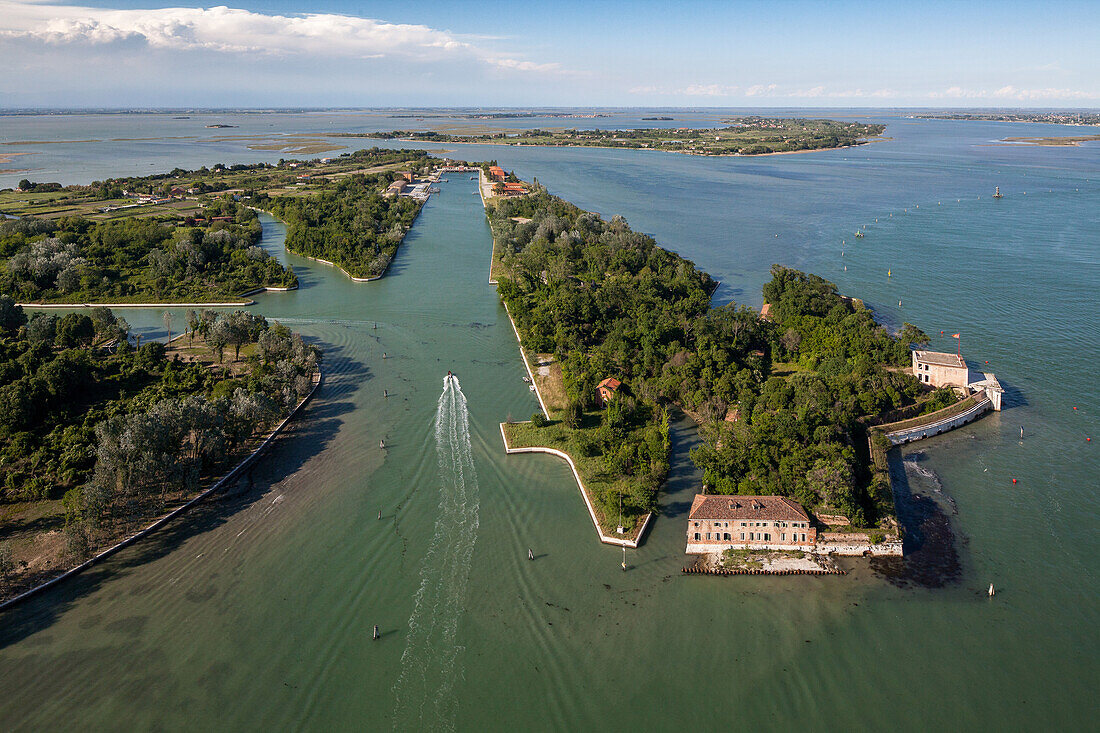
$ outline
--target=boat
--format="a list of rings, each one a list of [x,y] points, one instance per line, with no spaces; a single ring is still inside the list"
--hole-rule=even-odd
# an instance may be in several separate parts
[[[385,447],[384,439],[381,439],[379,445],[380,449],[384,449]]]
[[[451,370],[448,370],[447,375],[448,377],[452,377],[453,375]]]
[[[863,238],[864,236],[863,232],[862,231],[858,231],[855,233],[855,237],[858,238]]]
[[[1000,193],[999,186],[995,188],[995,192],[993,196],[994,199],[998,199],[1003,198],[1003,194]]]

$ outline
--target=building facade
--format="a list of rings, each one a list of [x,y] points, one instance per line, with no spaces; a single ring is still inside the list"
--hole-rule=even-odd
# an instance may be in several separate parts
[[[617,393],[621,386],[621,381],[610,377],[602,381],[597,387],[597,400],[600,406],[606,406],[607,402]]]
[[[719,553],[727,549],[786,550],[812,551],[817,541],[817,532],[809,515],[799,503],[786,497],[770,496],[710,495],[696,494],[689,515],[686,538],[688,554]]]
[[[969,370],[964,360],[956,354],[918,350],[912,350],[912,364],[913,374],[924,384],[934,387],[957,387],[965,390],[969,384]]]

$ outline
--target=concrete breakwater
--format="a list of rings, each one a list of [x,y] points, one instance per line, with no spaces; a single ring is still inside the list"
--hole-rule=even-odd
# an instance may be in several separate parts
[[[118,552],[153,533],[215,493],[222,490],[230,483],[235,480],[269,450],[274,440],[312,399],[323,382],[323,374],[319,366],[313,377],[313,387],[280,423],[252,452],[211,486],[184,504],[155,521],[143,529],[129,536],[75,567],[68,570],[63,573],[0,603],[1,612],[87,570]]]

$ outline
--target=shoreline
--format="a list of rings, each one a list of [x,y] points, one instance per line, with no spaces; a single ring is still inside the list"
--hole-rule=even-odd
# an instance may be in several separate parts
[[[286,427],[313,398],[323,382],[323,372],[319,364],[314,375],[312,389],[268,435],[252,451],[208,488],[201,491],[182,505],[155,520],[150,524],[79,564],[10,598],[0,601],[0,613],[5,611],[81,573],[153,533],[198,504],[236,478],[266,453],[275,439],[281,434]]]
[[[509,445],[505,429],[506,423],[500,423],[499,427],[506,454],[537,453],[549,454],[564,459],[570,468],[601,543],[635,549],[640,545],[653,519],[653,512],[647,512],[644,516],[633,540],[616,537],[606,534],[601,526],[591,499],[573,460],[567,453],[548,447],[531,447],[513,448]],[[499,295],[498,300],[503,306],[514,333],[521,357],[540,407],[546,419],[550,420],[550,414],[533,373],[516,326],[505,303],[499,300]],[[490,232],[495,252],[496,243],[490,228]]]
[[[98,303],[94,302],[66,303],[16,303],[18,307],[43,309],[54,308],[91,308],[95,307],[122,308],[170,308],[193,307],[246,307],[256,305],[256,301],[251,300],[242,302],[190,302],[150,303],[146,302],[132,303]],[[294,289],[285,287],[284,291]],[[250,291],[250,294],[261,291]]]
[[[394,252],[393,256],[388,260],[382,272],[377,275],[364,278],[353,276],[340,265],[324,259],[303,254],[292,249],[286,242],[284,236],[284,251],[299,257],[331,266],[337,269],[354,282],[371,282],[381,279],[387,272],[403,244],[408,231],[406,231]],[[256,207],[248,207],[256,211],[260,211],[269,215],[289,229],[283,220],[270,211]],[[427,202],[426,198],[417,211],[409,230],[409,232]],[[250,295],[250,292],[243,295]]]
[[[620,538],[605,534],[600,524],[590,497],[573,460],[567,453],[553,448],[545,447],[527,447],[513,448],[509,445],[504,426],[509,423],[500,423],[501,435],[507,455],[531,453],[540,453],[552,455],[564,459],[571,469],[591,519],[601,542],[605,544],[636,549],[640,544],[652,520],[653,512],[647,512],[644,516],[633,540]]]
[[[812,153],[855,148],[874,143],[892,141],[893,137],[882,137],[867,139],[856,144],[826,148],[819,148],[751,154],[729,153],[709,154],[691,151],[604,145],[557,145],[478,141],[420,141],[412,139],[395,137],[388,139],[412,144],[465,145],[477,145],[507,147],[556,148],[598,149],[673,153],[708,158],[728,158],[732,157],[753,158],[781,155]]]

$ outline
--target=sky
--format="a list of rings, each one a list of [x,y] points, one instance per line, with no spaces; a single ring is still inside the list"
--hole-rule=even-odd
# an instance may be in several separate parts
[[[0,0],[0,108],[211,107],[603,106],[608,107],[1100,107],[1100,1],[870,2],[789,0],[704,2],[526,0],[345,2],[341,0],[234,2],[228,6],[176,5],[147,0],[87,0],[73,5],[49,0]]]

